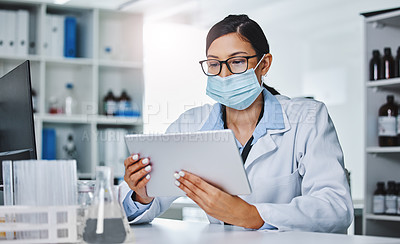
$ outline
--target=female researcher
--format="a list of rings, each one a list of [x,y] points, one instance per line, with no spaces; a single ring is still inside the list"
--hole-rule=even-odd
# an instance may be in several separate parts
[[[175,174],[177,187],[182,190],[206,212],[211,223],[227,223],[253,229],[297,230],[344,233],[352,220],[353,213],[352,202],[343,166],[343,156],[333,124],[323,103],[310,99],[293,99],[280,95],[274,89],[263,84],[263,78],[271,67],[272,58],[267,40],[260,26],[245,15],[230,15],[212,27],[207,36],[206,47],[207,60],[201,61],[202,69],[208,77],[206,94],[218,102],[212,106],[208,105],[194,108],[184,113],[167,129],[167,133],[212,130],[227,128],[233,130],[252,190],[252,194],[245,196],[233,196],[209,184],[197,176],[185,171]],[[167,197],[150,198],[146,193],[146,184],[150,180],[151,166],[148,158],[141,158],[135,154],[125,160],[125,182],[121,184],[120,198],[129,220],[133,223],[149,222],[169,208],[175,198]]]

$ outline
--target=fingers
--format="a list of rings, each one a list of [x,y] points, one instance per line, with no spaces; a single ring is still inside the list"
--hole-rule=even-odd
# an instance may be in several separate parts
[[[133,154],[133,155],[124,160],[126,174],[127,172],[128,174],[128,176],[140,170],[150,164],[150,159],[148,158],[140,158],[138,154]]]
[[[185,171],[181,171],[178,173],[174,173],[174,177],[178,180],[174,183],[182,190],[191,198],[195,201],[201,201],[201,199],[207,199],[207,191],[206,189],[212,186],[199,177],[195,175]],[[196,199],[199,198],[198,200]]]
[[[152,169],[151,165],[147,165],[147,166],[132,174],[129,177],[130,182],[136,187],[141,188],[138,185],[140,181],[144,178],[148,176]],[[146,179],[149,180],[150,178]]]
[[[137,188],[140,188],[145,187],[148,182],[149,182],[150,178],[150,174],[148,174],[140,180],[137,184]]]
[[[133,154],[127,158],[124,162],[125,168],[125,172],[124,179],[128,184],[132,190],[137,190],[144,187],[148,182],[150,180],[150,176],[149,173],[151,172],[152,168],[149,158],[140,158],[139,154]]]

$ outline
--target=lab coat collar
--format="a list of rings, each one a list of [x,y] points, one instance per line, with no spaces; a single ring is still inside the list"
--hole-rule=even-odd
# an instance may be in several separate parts
[[[276,134],[284,133],[289,130],[291,128],[289,120],[287,115],[282,105],[284,105],[281,103],[285,100],[289,101],[289,98],[279,95],[277,100],[278,100],[281,105],[282,116],[284,122],[284,126],[285,127],[276,129],[268,130],[266,135],[262,136],[252,147],[246,160],[245,165],[244,165],[246,170],[255,160],[256,160],[263,155],[267,154],[277,149],[277,145],[271,135]]]

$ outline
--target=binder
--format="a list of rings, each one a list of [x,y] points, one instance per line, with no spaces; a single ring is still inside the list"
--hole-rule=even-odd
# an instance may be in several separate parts
[[[8,55],[14,55],[16,52],[16,15],[16,11],[10,11],[6,10],[5,29],[5,54]]]
[[[17,21],[16,26],[17,24],[16,33],[17,31],[16,40],[16,54],[19,55],[28,55],[28,50],[29,42],[28,44],[29,28],[28,29],[29,21],[29,12],[26,10],[18,10],[16,14],[17,16]]]
[[[55,129],[48,128],[44,128],[42,132],[42,140],[43,138],[42,145],[42,159],[45,159],[52,160],[56,159],[56,133]]]
[[[5,12],[4,10],[0,10],[0,55],[4,55],[5,53]]]
[[[64,40],[65,30],[64,26],[65,16],[61,15],[55,15],[53,16],[54,22],[54,27],[56,28],[56,32],[54,33],[52,41],[53,41],[52,45],[53,49],[53,55],[57,57],[63,57],[64,55]]]
[[[52,48],[51,46],[52,42],[51,34],[52,32],[52,24],[53,20],[52,15],[48,14],[45,17],[45,34],[43,44],[43,54],[46,56],[52,56],[51,52]]]
[[[64,21],[65,17],[61,15],[52,15],[51,18],[52,19],[51,26],[51,32],[50,49],[51,56],[56,57],[63,57],[64,47]]]
[[[77,30],[77,24],[76,19],[77,18],[69,16],[65,18],[65,32],[64,51],[64,56],[67,57],[76,57],[77,53],[76,47],[76,43],[77,37],[76,38]]]
[[[38,28],[33,25],[30,26],[29,23],[33,23],[35,20],[35,16],[33,15],[29,15],[28,29],[29,33],[28,41],[29,41],[28,49],[28,53],[31,54],[37,54],[38,52],[38,46],[39,44],[37,43],[38,39],[37,38],[38,33]]]

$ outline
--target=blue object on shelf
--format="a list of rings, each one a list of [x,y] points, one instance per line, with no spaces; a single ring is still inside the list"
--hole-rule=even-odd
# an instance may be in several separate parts
[[[118,110],[115,115],[117,117],[140,117],[140,113],[139,111],[131,110],[122,111]]]
[[[74,17],[66,17],[65,20],[65,29],[64,52],[64,56],[67,57],[76,57],[77,53],[76,47],[77,35],[77,25],[76,18]]]
[[[42,137],[43,141],[42,146],[42,159],[45,159],[52,160],[56,159],[56,133],[55,129],[45,128],[44,128],[42,132]]]

